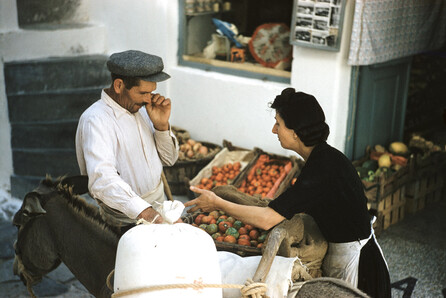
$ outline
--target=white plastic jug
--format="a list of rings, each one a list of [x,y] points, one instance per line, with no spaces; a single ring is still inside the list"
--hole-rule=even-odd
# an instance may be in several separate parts
[[[218,256],[215,245],[211,237],[204,231],[189,224],[179,223],[177,224],[144,224],[136,226],[125,233],[121,238],[118,245],[115,267],[114,284],[114,292],[124,294],[125,291],[153,286],[166,286],[174,284],[221,284],[221,275]],[[181,288],[179,289],[164,289],[152,291],[145,291],[141,293],[125,295],[125,297],[154,297],[158,298],[171,297],[204,297],[217,298],[222,297],[222,288],[205,288],[201,289]]]

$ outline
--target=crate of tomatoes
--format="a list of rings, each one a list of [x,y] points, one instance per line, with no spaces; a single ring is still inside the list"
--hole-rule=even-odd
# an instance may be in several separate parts
[[[273,199],[282,193],[291,185],[292,181],[298,174],[303,163],[299,161],[296,157],[285,157],[267,153],[259,149],[256,149],[257,152],[256,157],[250,164],[237,178],[234,182],[234,186],[240,191],[244,193],[262,198]]]
[[[203,230],[211,236],[215,243],[217,250],[222,251],[227,251],[235,253],[241,256],[258,255],[262,255],[262,250],[261,249],[267,239],[268,231],[256,228],[251,225],[243,223],[235,218],[224,213],[223,211],[215,210],[216,211],[201,213],[197,213],[192,216],[192,225]]]
[[[188,182],[189,186],[193,185],[202,189],[211,190],[214,186],[228,185],[232,185],[237,178],[241,173],[256,157],[258,153],[254,150],[250,150],[227,148],[225,147],[217,154],[212,161],[207,164],[204,168],[202,168],[194,178]],[[188,198],[195,198],[194,192],[188,191]]]

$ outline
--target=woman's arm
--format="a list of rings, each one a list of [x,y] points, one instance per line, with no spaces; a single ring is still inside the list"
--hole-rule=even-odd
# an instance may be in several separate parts
[[[185,203],[185,207],[194,206],[187,211],[189,212],[193,212],[200,209],[204,212],[209,212],[215,210],[221,210],[243,222],[265,230],[268,230],[284,220],[284,217],[269,207],[263,207],[243,205],[233,203],[225,200],[219,197],[214,193],[210,191],[191,186],[191,190],[201,195],[197,198]]]

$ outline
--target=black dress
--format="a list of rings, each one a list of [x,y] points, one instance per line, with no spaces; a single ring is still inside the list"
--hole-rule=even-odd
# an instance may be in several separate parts
[[[269,207],[288,219],[292,218],[295,214],[303,212],[312,216],[327,241],[335,243],[344,243],[369,238],[371,231],[370,217],[367,207],[367,199],[364,193],[363,185],[353,165],[344,154],[324,142],[315,147],[306,162],[295,184],[274,200],[270,202]],[[373,297],[390,297],[391,290],[389,274],[386,263],[373,236],[361,250],[358,275],[358,288]]]

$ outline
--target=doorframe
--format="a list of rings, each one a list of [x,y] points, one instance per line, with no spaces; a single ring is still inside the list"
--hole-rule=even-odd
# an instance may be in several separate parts
[[[386,67],[400,64],[409,63],[408,68],[406,80],[409,82],[411,69],[412,60],[413,56],[404,57],[396,59],[386,62],[369,65],[356,65],[352,66],[350,82],[350,92],[348,110],[349,111],[347,119],[347,129],[345,143],[345,155],[351,160],[353,156],[354,145],[354,141],[357,134],[356,127],[356,121],[358,105],[359,98],[358,98],[360,82],[361,78],[361,71],[364,67],[377,68]],[[404,93],[405,103],[402,108],[402,113],[404,116],[406,113],[406,108],[409,84],[407,84],[407,88],[403,91]],[[402,119],[401,127],[404,129],[405,116]],[[405,132],[401,131],[401,138]]]

